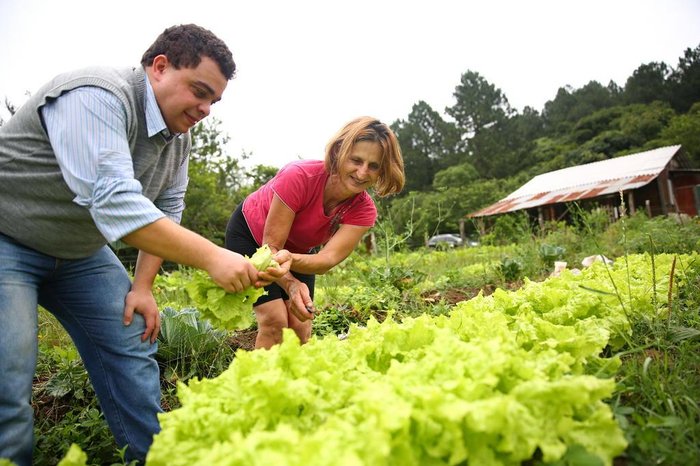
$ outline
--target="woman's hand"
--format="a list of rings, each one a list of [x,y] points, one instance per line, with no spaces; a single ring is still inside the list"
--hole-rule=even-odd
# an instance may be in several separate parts
[[[276,261],[278,265],[273,267],[268,267],[266,270],[258,272],[258,279],[255,283],[255,287],[262,287],[277,281],[288,273],[293,262],[292,255],[289,251],[284,249],[277,251],[272,258]]]
[[[313,319],[315,310],[313,304],[309,291],[308,286],[304,283],[296,279],[288,281],[286,290],[288,297],[289,295],[288,309],[296,318],[303,322]]]

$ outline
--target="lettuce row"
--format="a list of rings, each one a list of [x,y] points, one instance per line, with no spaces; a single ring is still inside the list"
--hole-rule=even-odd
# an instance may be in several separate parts
[[[147,458],[147,465],[236,465],[265,464],[290,465],[446,465],[451,464],[518,465],[540,454],[547,464],[582,451],[607,465],[626,448],[626,441],[605,400],[613,394],[618,358],[601,358],[602,350],[630,332],[629,318],[660,315],[666,312],[671,256],[656,256],[653,275],[649,256],[629,256],[627,263],[590,267],[577,276],[570,273],[539,283],[530,282],[517,292],[500,291],[457,304],[449,316],[408,318],[401,323],[369,321],[366,328],[353,327],[347,340],[315,339],[301,347],[292,331],[286,331],[284,342],[268,351],[239,352],[231,367],[218,377],[179,385],[178,392],[183,407],[161,415],[162,430],[157,436]],[[695,262],[697,257],[681,256],[683,263]],[[676,283],[683,283],[677,268]]]

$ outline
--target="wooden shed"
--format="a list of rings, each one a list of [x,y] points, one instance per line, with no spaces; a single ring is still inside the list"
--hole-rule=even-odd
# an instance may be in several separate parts
[[[628,213],[633,213],[638,209],[645,209],[649,216],[683,213],[695,217],[700,209],[700,170],[691,168],[679,144],[549,172],[537,176],[503,199],[492,205],[467,215],[471,218],[486,217],[525,209],[542,222],[549,220],[560,220],[568,211],[567,204],[576,201],[580,203],[592,202],[610,209],[613,215],[618,216],[623,195]]]

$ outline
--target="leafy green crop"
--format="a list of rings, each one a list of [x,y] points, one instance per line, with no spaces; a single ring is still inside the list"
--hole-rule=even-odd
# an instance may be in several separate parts
[[[77,444],[73,443],[63,459],[58,463],[58,466],[86,466],[87,462],[87,456]]]
[[[209,320],[214,327],[229,330],[233,330],[249,328],[254,321],[253,305],[261,295],[267,294],[265,290],[260,288],[249,287],[240,292],[228,293],[216,284],[204,271],[195,270],[185,286],[187,292],[202,318]],[[248,258],[260,272],[268,267],[276,265],[270,248],[266,244],[256,250],[253,256]]]
[[[456,304],[449,316],[405,318],[400,324],[389,318],[381,324],[371,319],[365,327],[352,326],[346,340],[313,338],[303,347],[289,330],[283,343],[265,351],[240,352],[227,371],[213,379],[194,380],[177,386],[182,407],[160,416],[162,428],[146,458],[148,466],[204,464],[351,465],[446,465],[450,464],[515,465],[539,458],[546,464],[611,464],[628,444],[606,401],[613,395],[620,358],[606,356],[605,348],[618,347],[631,332],[629,317],[664,315],[668,312],[668,292],[675,258],[669,255],[635,255],[611,265],[598,263],[576,275],[568,271],[541,283],[527,281],[517,292],[500,291]],[[684,262],[696,259],[695,255],[678,258]],[[683,287],[683,280],[679,275],[674,282]]]

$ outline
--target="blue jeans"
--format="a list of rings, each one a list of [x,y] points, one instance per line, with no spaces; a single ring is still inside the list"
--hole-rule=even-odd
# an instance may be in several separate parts
[[[159,371],[154,357],[158,345],[140,341],[146,325],[140,314],[135,314],[132,324],[127,327],[122,322],[125,298],[131,285],[127,272],[112,251],[106,246],[90,257],[76,260],[56,259],[22,245],[0,233],[0,458],[8,458],[21,466],[31,466],[33,443],[33,412],[31,404],[32,382],[36,367],[38,348],[37,306],[41,305],[55,316],[69,333],[83,360],[106,420],[120,447],[128,445],[127,458],[143,460],[155,434],[160,430],[156,414],[161,413]]]

